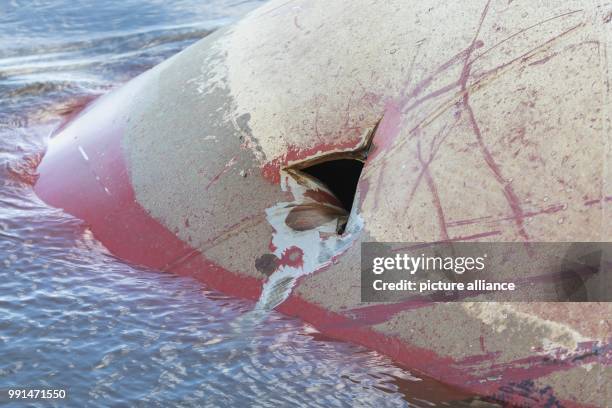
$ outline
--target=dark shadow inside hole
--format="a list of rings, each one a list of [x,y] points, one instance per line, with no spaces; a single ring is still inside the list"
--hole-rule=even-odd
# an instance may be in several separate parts
[[[326,185],[331,192],[337,197],[346,211],[350,213],[353,203],[357,186],[363,167],[363,162],[352,159],[341,159],[323,162],[306,168],[302,168],[301,171],[310,175],[316,178]]]

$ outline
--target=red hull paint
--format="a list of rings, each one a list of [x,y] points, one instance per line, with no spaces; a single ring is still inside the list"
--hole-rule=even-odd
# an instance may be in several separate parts
[[[41,175],[35,187],[37,194],[49,204],[62,208],[70,214],[87,221],[97,238],[115,255],[130,262],[193,277],[214,289],[230,295],[256,300],[261,292],[262,281],[226,270],[203,256],[150,216],[137,202],[121,147],[124,124],[119,118],[121,104],[115,103],[125,91],[120,90],[97,101],[80,115],[89,113],[86,132],[67,128],[50,144],[49,149],[39,168]],[[504,374],[504,382],[485,382],[471,375],[472,369],[469,361],[457,361],[438,355],[431,350],[410,346],[397,337],[384,335],[371,329],[372,320],[367,316],[333,313],[294,294],[278,308],[282,313],[298,317],[311,324],[324,334],[334,338],[362,345],[389,356],[398,363],[431,377],[473,392],[506,400],[510,403],[523,406],[542,406],[553,398],[551,391],[544,393],[540,390],[527,390],[523,396],[505,394],[504,389],[510,381],[519,384],[526,379],[534,379],[551,372],[571,368],[574,364],[562,362],[542,364],[539,357],[529,361],[518,361],[499,368]],[[570,402],[563,402],[563,407],[577,406]],[[97,108],[94,115],[91,108],[99,104]],[[67,193],[72,196],[69,200],[64,199]]]
[[[70,132],[60,134],[51,142],[48,150],[39,167],[40,176],[34,188],[39,197],[49,204],[63,209],[74,216],[86,221],[96,237],[115,255],[129,262],[182,275],[193,276],[222,292],[249,299],[257,299],[261,291],[261,281],[229,272],[204,257],[149,215],[136,200],[121,147],[124,124],[117,120],[110,120],[117,112],[107,108],[112,105],[107,99],[116,99],[115,93],[98,101],[105,106],[95,110],[104,114],[88,118],[88,127],[95,130],[73,138]],[[65,148],[64,143],[72,144],[71,148]],[[66,195],[72,196],[68,201]]]

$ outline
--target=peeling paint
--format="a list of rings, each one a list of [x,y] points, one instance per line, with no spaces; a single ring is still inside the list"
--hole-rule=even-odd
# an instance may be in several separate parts
[[[567,350],[568,353],[578,348],[579,344],[591,340],[570,327],[561,323],[541,318],[515,309],[512,304],[482,302],[484,303],[461,303],[462,307],[471,315],[476,317],[499,333],[521,333],[521,336],[533,336],[533,342],[540,341],[540,346],[532,346],[541,350],[541,354],[550,354],[559,350]]]
[[[304,174],[297,176],[292,171],[282,171],[282,189],[293,194],[293,202],[281,202],[266,210],[266,219],[274,229],[272,244],[275,249],[273,253],[280,261],[278,268],[266,281],[256,308],[268,310],[275,308],[288,298],[298,278],[312,273],[330,264],[332,258],[344,252],[354,241],[356,237],[363,228],[363,221],[354,207],[349,217],[347,226],[343,235],[337,235],[338,220],[335,218],[326,223],[307,230],[296,230],[287,224],[287,219],[296,205],[312,204],[316,206],[332,208],[331,205],[322,204],[311,197],[321,197],[317,192],[333,197],[332,193],[314,179]],[[283,262],[287,255],[297,249],[299,253],[299,262]]]

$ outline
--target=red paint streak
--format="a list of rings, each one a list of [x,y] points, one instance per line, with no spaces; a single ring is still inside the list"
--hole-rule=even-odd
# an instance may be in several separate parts
[[[525,62],[535,55],[535,51],[541,49],[545,46],[581,27],[585,23],[580,23],[566,30],[544,42],[516,57],[487,71],[480,73],[477,77],[475,84],[477,84],[490,75],[498,72],[518,62]]]
[[[450,227],[469,225],[473,224],[490,219],[493,216],[482,216],[484,217],[480,217],[468,219],[453,221],[448,222],[447,225]]]
[[[351,339],[350,341],[375,349],[384,348],[390,357],[397,361],[410,362],[412,368],[423,367],[422,373],[428,371],[424,368],[429,364],[445,372],[451,377],[455,377],[458,381],[462,374],[452,368],[452,359],[438,356],[432,351],[411,346],[404,343],[396,337],[384,335],[371,329],[368,324],[364,324],[337,313],[325,309],[317,305],[308,302],[293,294],[279,307],[279,311],[288,315],[300,317],[308,316],[308,321],[328,336],[341,339]]]
[[[264,179],[266,179],[273,184],[280,184],[280,172],[281,164],[283,160],[281,159],[276,159],[263,165],[261,169],[261,173]]]
[[[444,243],[468,241],[499,235],[502,233],[498,230],[493,231],[488,231],[480,233],[469,235],[453,237],[446,240],[436,241],[421,243],[416,243],[410,244],[404,247],[398,248],[395,251],[411,250],[433,246]]]
[[[544,64],[557,55],[559,54],[557,53],[552,53],[552,54],[548,56],[530,63],[529,65],[532,66]]]
[[[597,204],[603,204],[604,202],[608,202],[612,201],[612,196],[606,196],[606,197],[595,199],[585,200],[583,204],[585,206],[591,206]]]
[[[534,211],[524,212],[523,215],[524,218],[529,218],[545,214],[553,214],[563,210],[567,207],[563,204],[555,204],[540,210]],[[510,215],[505,217],[497,219],[496,221],[512,220],[516,219],[514,215]]]
[[[435,307],[436,303],[432,301],[424,296],[414,296],[413,298],[393,303],[384,303],[350,309],[342,312],[342,315],[349,319],[353,325],[366,325],[373,326],[390,320],[399,313],[427,307]]]
[[[418,99],[417,99],[411,104],[407,106],[403,109],[403,113],[409,112],[415,108],[419,106],[428,100],[433,99],[450,91],[459,86],[459,81],[452,82],[454,83],[449,84],[429,93]]]
[[[467,241],[471,241],[477,239],[483,238],[490,237],[501,234],[501,231],[496,230],[493,231],[480,232],[476,234],[468,235],[461,235],[454,237],[448,239],[448,240],[444,241],[432,242],[431,244],[450,242]]]
[[[401,129],[402,115],[400,111],[401,107],[396,102],[388,101],[385,105],[383,117],[380,122],[373,137],[372,144],[367,161],[364,168],[364,173],[368,166],[382,153],[389,150],[393,142],[399,134]],[[374,208],[377,209],[380,196],[382,183],[382,179],[385,173],[386,163],[383,161],[381,166],[378,171],[378,176],[375,184],[374,199]],[[360,193],[360,200],[362,205],[366,197],[369,189],[369,182],[362,177],[359,185]]]
[[[260,212],[248,215],[242,218],[233,224],[225,225],[223,230],[215,236],[209,239],[200,247],[202,250],[209,249],[224,241],[230,237],[230,233],[240,230],[245,227],[247,222],[253,222],[249,226],[253,226],[259,224],[265,220],[265,215]]]
[[[493,218],[493,216],[486,216],[449,222],[446,224],[450,227],[452,227],[475,224],[477,223],[492,224],[497,223],[501,221],[511,220],[515,219],[514,215],[509,215],[497,218]],[[535,211],[524,212],[524,218],[529,218],[541,215],[548,214],[553,214],[563,210],[567,207],[563,204],[553,204],[543,209]],[[599,200],[595,201],[599,203]]]
[[[527,212],[523,213],[526,218],[544,214],[553,214],[562,210],[566,208],[566,205],[562,204],[555,204],[543,209],[538,211]]]
[[[237,156],[233,156],[224,166],[223,169],[212,178],[206,186],[204,190],[208,191],[210,187],[218,181],[226,172],[230,170],[232,166],[236,163],[236,160]]]
[[[404,107],[407,101],[415,98],[419,95],[436,79],[438,75],[447,70],[459,62],[465,59],[466,55],[468,54],[468,50],[463,50],[456,54],[437,68],[433,73],[422,80],[414,86],[410,92],[404,95],[401,99],[403,102]],[[480,47],[484,43],[478,41],[473,44],[476,48]],[[412,78],[408,78],[408,83],[405,84],[405,88],[407,89]],[[410,106],[410,110],[414,108],[419,104],[414,104]],[[425,97],[422,101],[429,99]]]
[[[460,236],[449,238],[449,240],[447,241],[440,241],[443,242],[441,243],[446,242],[469,241],[492,236],[500,235],[502,231],[496,230],[492,231],[489,231],[470,235]]]
[[[424,176],[428,179],[426,181],[431,191],[435,193],[434,197],[437,197],[438,204],[440,202],[437,189],[432,190],[433,179],[429,170],[429,167],[435,158],[439,149],[450,133],[450,132],[455,126],[458,120],[457,118],[448,131],[446,131],[447,127],[446,125],[435,135],[431,143],[429,156],[426,162],[422,159],[421,152],[421,139],[417,140],[417,159],[420,163],[421,167],[420,171],[415,181],[407,199],[405,210],[408,211],[413,198]],[[441,235],[446,238],[448,238],[447,227],[441,205],[437,207],[438,217],[441,222]]]
[[[359,137],[338,143],[321,143],[309,148],[301,148],[294,145],[288,147],[287,152],[282,156],[272,160],[264,164],[261,169],[262,176],[267,180],[273,184],[280,184],[280,169],[287,166],[293,162],[297,162],[314,156],[318,153],[329,153],[333,151],[350,151],[355,149],[361,141]]]
[[[275,244],[274,246],[273,239],[273,238],[271,238],[269,243],[268,248],[272,254],[273,253],[277,250],[277,248]]]
[[[495,44],[484,51],[476,57],[471,61],[472,64],[477,60],[500,46],[506,42],[534,28],[542,25],[550,21],[563,17],[574,14],[585,10],[579,9],[554,16],[540,21],[532,25],[520,30],[501,41]]]
[[[402,119],[401,106],[393,101],[387,101],[384,108],[384,113],[382,118],[373,137],[371,149],[369,153],[368,162],[372,161],[383,152],[388,150],[397,136],[399,135],[401,129]]]
[[[248,221],[254,220],[256,222],[247,226],[251,227],[261,222],[266,218],[261,214],[254,214],[242,218],[242,219],[235,223],[225,227],[225,229],[213,237],[198,246],[198,249],[191,248],[168,264],[164,265],[161,269],[163,271],[173,271],[176,266],[186,262],[195,257],[196,258],[204,253],[208,250],[222,243],[231,237],[231,233],[241,228],[245,228],[247,220]]]
[[[392,335],[386,335],[372,329],[368,322],[361,321],[359,317],[355,319],[342,314],[330,311],[318,305],[308,302],[293,293],[289,299],[280,306],[278,310],[285,314],[298,317],[310,323],[327,336],[359,344],[382,353],[416,373],[424,373],[428,376],[466,390],[489,396],[495,395],[518,406],[539,406],[550,401],[554,396],[552,390],[548,389],[546,393],[536,388],[520,394],[504,394],[503,390],[508,388],[509,384],[535,379],[559,371],[567,370],[580,365],[582,360],[554,362],[540,356],[508,362],[493,366],[502,374],[502,379],[489,379],[494,377],[485,370],[475,375],[474,366],[468,363],[475,361],[489,361],[492,365],[498,353],[488,353],[484,357],[476,355],[473,359],[454,360],[449,357],[438,355],[434,351],[409,344],[400,338]],[[580,405],[570,401],[559,401],[563,406],[572,407]]]
[[[467,89],[467,82],[470,75],[471,65],[469,59],[475,47],[476,41],[489,8],[490,1],[488,1],[482,13],[477,31],[465,57],[464,66],[459,80],[463,94],[463,105],[468,114],[468,118],[473,130],[479,147],[485,161],[497,181],[503,188],[504,195],[513,213],[519,236],[525,241],[529,241],[529,237],[524,227],[524,215],[520,205],[520,201],[511,184],[503,176],[499,167],[485,143],[480,129],[469,101],[469,93]]]
[[[411,202],[418,188],[419,187],[425,172],[425,167],[421,166],[421,170],[417,176],[413,185],[410,191],[408,198],[406,202],[406,210],[408,209]]]
[[[431,164],[431,158],[427,163],[423,161],[421,153],[420,138],[417,142],[417,158],[421,165],[423,169],[422,173],[424,177],[432,196],[432,202],[436,210],[440,232],[441,239],[444,241],[449,240],[448,232],[443,209],[437,189],[437,187],[430,172],[429,167],[430,162]]]

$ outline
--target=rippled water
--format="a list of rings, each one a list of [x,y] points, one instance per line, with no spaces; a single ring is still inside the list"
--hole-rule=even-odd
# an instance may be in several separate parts
[[[432,381],[417,379],[384,357],[360,347],[327,339],[303,322],[274,313],[253,314],[254,303],[214,293],[196,281],[128,265],[112,257],[94,238],[84,223],[41,202],[32,192],[33,168],[45,148],[47,135],[66,113],[83,102],[118,85],[258,5],[260,1],[202,0],[164,1],[160,0],[82,1],[53,0],[7,1],[0,2],[0,278],[0,388],[67,388],[68,398],[56,406],[325,406],[473,406],[478,400],[440,402],[462,396]]]

